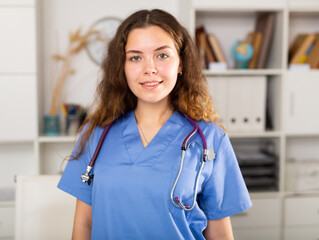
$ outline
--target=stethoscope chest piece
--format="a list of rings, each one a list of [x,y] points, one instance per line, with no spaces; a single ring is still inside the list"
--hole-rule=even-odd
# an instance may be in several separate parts
[[[216,155],[213,149],[208,149],[207,153],[207,157],[209,161],[213,161],[215,159]]]

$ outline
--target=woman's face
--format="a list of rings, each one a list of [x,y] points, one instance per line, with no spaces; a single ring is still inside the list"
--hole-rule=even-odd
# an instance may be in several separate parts
[[[150,26],[150,27],[134,29],[129,33],[125,49],[126,53],[126,57],[124,69],[128,85],[130,89],[137,98],[139,102],[156,103],[163,101],[167,101],[169,95],[176,83],[178,74],[181,70],[179,55],[175,46],[174,41],[162,28],[155,26]]]

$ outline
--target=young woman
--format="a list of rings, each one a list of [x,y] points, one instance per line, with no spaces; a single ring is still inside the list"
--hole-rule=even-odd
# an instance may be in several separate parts
[[[229,216],[240,212],[250,207],[251,202],[229,139],[218,123],[207,88],[207,82],[201,71],[201,64],[194,44],[185,28],[181,26],[173,16],[166,12],[157,9],[139,11],[126,18],[119,27],[114,38],[109,44],[107,56],[102,65],[104,75],[99,85],[95,108],[87,118],[78,142],[72,155],[74,160],[69,162],[57,187],[75,196],[77,200],[73,233],[73,239],[227,239],[233,239]],[[86,172],[90,184],[83,183],[80,178],[93,156],[103,131],[112,122],[91,172]],[[183,141],[194,128],[199,125],[198,130],[181,149]],[[207,159],[203,148],[205,140],[209,149]]]

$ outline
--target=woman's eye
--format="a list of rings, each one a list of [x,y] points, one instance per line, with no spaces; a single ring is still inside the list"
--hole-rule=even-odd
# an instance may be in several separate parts
[[[159,54],[158,57],[158,58],[163,59],[165,59],[169,56],[167,54],[161,53],[163,54]]]
[[[134,56],[129,58],[130,60],[131,61],[136,62],[134,61],[139,61],[141,58],[138,56]]]

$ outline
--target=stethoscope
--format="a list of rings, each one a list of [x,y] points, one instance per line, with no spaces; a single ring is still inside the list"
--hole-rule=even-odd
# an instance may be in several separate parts
[[[204,164],[208,160],[212,161],[215,157],[215,153],[212,149],[208,150],[207,145],[206,139],[202,131],[198,125],[193,119],[186,115],[185,116],[194,127],[194,129],[187,135],[182,144],[181,150],[182,150],[179,170],[171,190],[170,197],[172,202],[176,207],[181,208],[187,211],[191,210],[195,207],[197,196],[198,183]],[[180,176],[182,171],[185,154],[187,148],[187,144],[191,137],[195,135],[198,132],[201,138],[203,145],[203,154],[201,164],[198,172],[197,172],[194,189],[194,195],[192,205],[185,205],[182,203],[180,198],[176,196],[174,198],[174,192]],[[88,175],[90,174],[103,143],[105,138],[113,123],[114,122],[110,122],[104,129],[98,143],[93,156],[89,164],[86,168],[85,173],[81,175],[82,182],[86,183],[91,184],[94,175]]]

